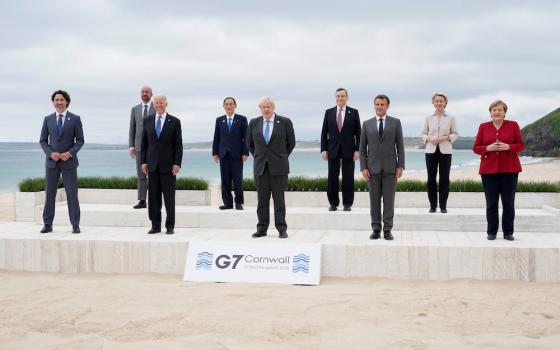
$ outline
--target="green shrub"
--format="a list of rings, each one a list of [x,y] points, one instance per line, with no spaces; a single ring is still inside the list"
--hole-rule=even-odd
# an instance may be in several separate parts
[[[296,176],[288,179],[287,191],[310,192],[327,192],[327,178],[323,177],[312,178]],[[560,193],[560,183],[540,182],[518,182],[517,192],[547,192]],[[457,180],[450,182],[450,192],[483,192],[482,183],[477,180]],[[426,181],[416,180],[398,180],[396,188],[396,192],[426,192],[427,186]],[[362,179],[356,179],[354,183],[354,188],[356,192],[368,192],[368,185],[366,181]],[[256,191],[256,185],[254,179],[244,179],[244,183],[243,187],[245,191]]]
[[[137,189],[137,177],[80,177],[78,180],[78,188],[101,189]],[[178,190],[208,190],[208,182],[205,180],[197,178],[181,177],[177,177],[176,188]],[[37,192],[45,190],[44,178],[28,178],[30,179],[25,179],[19,183],[19,188],[21,192]],[[58,187],[63,188],[63,182],[61,178]]]

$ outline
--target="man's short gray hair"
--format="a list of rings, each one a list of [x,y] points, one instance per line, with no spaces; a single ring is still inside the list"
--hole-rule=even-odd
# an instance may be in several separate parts
[[[260,108],[263,104],[268,103],[270,103],[274,109],[275,108],[275,104],[274,100],[271,97],[267,96],[263,96],[259,101],[258,105]]]

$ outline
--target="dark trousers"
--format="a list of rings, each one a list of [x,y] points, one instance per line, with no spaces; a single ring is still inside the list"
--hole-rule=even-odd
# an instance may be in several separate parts
[[[499,227],[499,218],[498,203],[501,196],[503,213],[502,214],[502,230],[505,237],[514,233],[514,222],[515,212],[514,203],[518,177],[518,173],[499,173],[497,174],[489,174],[481,175],[483,188],[485,193],[486,203],[487,233],[496,235]]]
[[[352,206],[354,199],[354,173],[355,165],[353,159],[344,159],[340,155],[332,159],[328,158],[328,183],[327,196],[330,205],[335,207],[340,204],[339,195],[339,178],[341,167],[342,169],[342,202],[344,206]]]
[[[446,209],[448,196],[449,196],[449,177],[452,160],[452,154],[444,154],[440,152],[439,146],[437,146],[435,153],[426,153],[425,156],[428,178],[427,185],[428,196],[431,208],[437,208],[438,200],[438,183],[436,179],[439,166],[439,201],[441,209]]]
[[[235,204],[244,204],[243,187],[243,159],[233,159],[229,152],[222,158],[220,158],[221,190],[223,203],[227,206],[233,206],[233,197],[231,192],[232,188],[232,181],[235,194]]]
[[[256,186],[258,195],[257,214],[258,217],[257,232],[267,232],[270,220],[270,215],[269,211],[270,207],[270,201],[271,193],[274,203],[274,212],[275,226],[278,232],[285,232],[287,229],[287,224],[285,218],[286,210],[285,205],[284,192],[287,187],[288,175],[283,175],[275,176],[271,175],[267,163],[264,170],[263,174],[259,176],[255,176]]]
[[[80,221],[80,210],[78,198],[77,168],[62,168],[57,166],[53,168],[46,168],[45,186],[46,198],[43,213],[43,220],[44,224],[52,225],[55,214],[55,204],[58,184],[61,174],[64,182],[64,186],[66,194],[70,221],[73,226],[78,226]]]
[[[148,204],[149,218],[152,224],[152,228],[157,229],[161,229],[161,222],[162,194],[167,216],[166,217],[165,228],[174,228],[175,224],[175,200],[176,178],[172,173],[161,173],[158,171],[148,173]]]
[[[145,202],[147,195],[147,187],[148,189],[147,181],[147,177],[144,173],[141,168],[141,151],[136,151],[136,159],[137,177],[138,185],[137,183],[138,195],[138,200],[144,200]]]

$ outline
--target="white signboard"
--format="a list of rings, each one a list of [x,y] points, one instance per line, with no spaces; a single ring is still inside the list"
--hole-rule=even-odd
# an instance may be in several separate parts
[[[320,281],[321,255],[321,245],[304,243],[261,243],[239,242],[189,241],[184,277],[184,281],[242,282],[259,282],[312,285],[318,285]]]

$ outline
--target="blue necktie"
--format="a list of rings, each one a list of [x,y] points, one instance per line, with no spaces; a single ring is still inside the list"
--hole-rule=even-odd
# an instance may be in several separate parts
[[[266,120],[265,123],[266,121],[265,133],[264,131],[265,140],[266,144],[268,144],[270,139],[270,120]]]
[[[63,127],[63,122],[62,120],[63,116],[64,115],[60,114],[58,116],[57,126],[59,135],[60,136],[62,135]]]
[[[158,118],[156,124],[156,135],[158,139],[160,138],[161,130],[161,116],[158,116]]]
[[[231,131],[232,123],[232,118],[228,118],[228,123],[227,121],[229,131]]]

